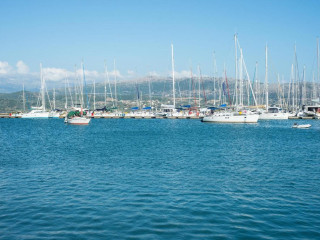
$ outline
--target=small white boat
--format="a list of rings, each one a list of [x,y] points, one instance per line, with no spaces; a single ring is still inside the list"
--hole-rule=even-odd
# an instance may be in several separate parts
[[[80,116],[75,116],[71,118],[67,118],[66,121],[68,124],[77,125],[88,125],[91,119],[83,116],[79,117]]]
[[[311,124],[306,124],[298,125],[297,123],[293,123],[295,124],[291,127],[294,128],[310,128],[311,126]]]

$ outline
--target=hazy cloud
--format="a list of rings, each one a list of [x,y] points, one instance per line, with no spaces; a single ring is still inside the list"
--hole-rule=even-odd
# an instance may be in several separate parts
[[[20,74],[25,74],[29,72],[29,68],[24,62],[20,60],[21,61],[18,61],[16,65],[17,69],[17,73]]]
[[[10,66],[8,62],[2,61],[0,61],[0,74],[8,74],[12,71],[12,67]]]
[[[64,80],[67,76],[72,74],[72,73],[64,69],[58,68],[43,68],[43,78],[44,76],[45,80],[54,81],[59,81]]]
[[[120,78],[124,77],[121,75],[119,70],[114,70],[110,72],[109,73],[110,78],[112,76],[113,77],[115,76]]]
[[[183,70],[180,72],[176,72],[175,70],[175,77],[178,78],[190,78],[191,76],[191,72],[188,70]],[[170,76],[172,76],[172,73],[170,73]],[[193,76],[195,76],[194,73]]]
[[[149,76],[154,77],[160,77],[160,74],[156,73],[158,72],[152,71],[148,73]]]

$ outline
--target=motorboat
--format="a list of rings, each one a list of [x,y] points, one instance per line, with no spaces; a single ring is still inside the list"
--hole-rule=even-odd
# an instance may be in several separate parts
[[[21,116],[21,118],[48,118],[49,116],[49,112],[47,111],[45,111],[45,109],[41,107],[32,107],[32,110],[31,111],[27,113],[23,113]]]
[[[312,127],[311,126],[311,124],[302,124],[300,125],[296,123],[293,123],[295,124],[291,127],[294,128],[304,128],[304,129]]]
[[[276,107],[270,107],[267,112],[260,113],[259,120],[287,120],[289,116],[289,113],[282,111],[280,108]]]

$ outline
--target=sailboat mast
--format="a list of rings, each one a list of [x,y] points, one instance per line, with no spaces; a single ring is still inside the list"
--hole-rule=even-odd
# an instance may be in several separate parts
[[[239,72],[240,76],[239,75],[240,80],[239,80],[240,82],[240,104],[242,108],[243,106],[243,61],[242,48],[240,48],[240,74]]]
[[[55,87],[53,90],[53,109],[55,110],[56,109],[55,98]]]
[[[258,62],[256,62],[255,75],[256,87],[255,91],[256,90],[257,103],[259,106],[260,102],[260,87],[258,75]]]
[[[111,85],[109,75],[107,65],[105,60],[105,77],[108,82],[109,90],[110,92],[110,96],[112,100],[112,104],[114,108],[115,107],[112,93]],[[107,99],[107,95],[106,93],[106,97]],[[106,100],[105,98],[105,102],[106,104]]]
[[[312,99],[316,99],[317,97],[316,89],[315,78],[314,72],[313,71],[312,84],[313,88]]]
[[[67,111],[67,104],[68,106],[67,98],[68,100],[67,89],[67,77],[65,80],[65,108]]]
[[[106,70],[106,60],[105,62],[105,81],[104,90],[105,102],[104,106],[106,106],[107,98],[107,85]]]
[[[171,44],[172,61],[172,73],[173,89],[173,103],[174,109],[176,105],[175,94],[175,80],[174,65],[174,53],[173,44]]]
[[[23,83],[23,112],[25,112],[25,106],[26,104],[25,95],[24,82]]]
[[[265,53],[265,89],[266,95],[265,93],[266,97],[265,95],[266,99],[266,109],[268,112],[269,104],[268,88],[268,48],[266,44]]]
[[[93,98],[94,101],[93,106],[93,110],[97,109],[96,108],[96,101],[95,97],[96,93],[95,83],[95,79],[93,79],[93,86],[94,90],[93,88],[94,91],[93,96],[94,100]]]
[[[114,80],[115,84],[114,82],[115,86],[114,85],[115,93],[115,107],[117,107],[117,78],[116,74],[117,76],[116,71],[116,61],[114,58]]]
[[[294,69],[294,65],[292,64],[291,70],[292,86],[291,85],[292,91],[292,110],[296,109],[295,108],[295,87],[294,83],[295,84]]]
[[[216,97],[216,79],[215,81],[216,75],[216,67],[215,56],[215,52],[213,52],[213,94],[214,106],[216,105],[216,101],[215,103]]]
[[[85,76],[84,64],[82,61],[82,67],[83,75],[83,79],[85,91],[87,103],[87,107],[89,111],[90,108],[89,101],[87,91],[86,83]],[[83,96],[83,93],[82,94]]]
[[[200,74],[201,76],[200,67],[198,64],[198,70],[199,78],[198,76],[199,82],[199,90],[198,88],[199,96],[199,109],[201,106],[201,81]]]
[[[41,92],[42,108],[44,112],[45,110],[45,90],[44,81],[42,67],[42,63],[40,63],[40,70],[41,86]]]
[[[235,88],[236,101],[235,103],[237,107],[238,104],[238,86],[237,82],[238,84],[237,77],[238,73],[237,54],[237,36],[235,33],[234,37],[235,45]]]
[[[149,90],[149,94],[150,106],[152,109],[152,101],[151,86],[151,77],[150,74],[148,78],[149,82],[148,80]]]
[[[307,103],[306,92],[306,87],[305,72],[305,68],[306,68],[304,64],[303,73],[303,84],[302,99],[302,105],[305,105]]]
[[[319,73],[320,69],[319,56],[320,52],[319,54],[319,38],[317,38],[317,85],[316,83],[317,87],[319,83]],[[319,88],[316,88],[316,96],[317,94],[317,89]]]

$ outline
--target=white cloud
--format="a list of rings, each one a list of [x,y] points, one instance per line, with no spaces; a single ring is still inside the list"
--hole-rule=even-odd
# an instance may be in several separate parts
[[[188,70],[183,70],[180,72],[176,72],[175,70],[175,77],[178,78],[190,78],[191,76],[191,72]],[[172,74],[170,71],[170,76],[172,76]],[[193,76],[195,76],[194,73]]]
[[[116,76],[120,78],[122,78],[122,75],[121,75],[119,70],[114,70],[110,72],[109,73],[110,78],[112,75],[112,77]]]
[[[0,74],[9,74],[11,72],[12,68],[9,64],[8,62],[2,61],[4,62],[0,61]]]
[[[29,72],[29,68],[24,62],[20,60],[21,61],[18,61],[16,65],[17,69],[17,73],[20,74],[27,74]]]
[[[160,74],[156,73],[158,72],[152,71],[148,73],[149,76],[154,77],[160,77]]]
[[[53,81],[60,81],[65,79],[68,75],[72,74],[72,73],[64,69],[58,68],[43,68],[43,75],[46,80]]]

